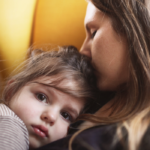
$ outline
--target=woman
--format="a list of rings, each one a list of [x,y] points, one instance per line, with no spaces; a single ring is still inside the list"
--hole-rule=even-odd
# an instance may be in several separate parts
[[[145,0],[92,0],[88,1],[88,5],[85,19],[86,37],[80,52],[91,58],[91,63],[93,64],[98,81],[98,88],[108,94],[110,90],[115,92],[114,98],[112,99],[93,115],[85,115],[81,118],[92,122],[86,122],[80,126],[82,128],[93,127],[82,132],[74,139],[75,134],[72,138],[68,137],[40,149],[68,149],[68,140],[73,149],[106,149],[104,150],[113,149],[115,150],[120,149],[128,149],[132,150],[139,149],[145,150],[150,148],[149,142],[146,141],[150,135],[149,122],[150,124],[150,50],[150,17],[147,9]]]

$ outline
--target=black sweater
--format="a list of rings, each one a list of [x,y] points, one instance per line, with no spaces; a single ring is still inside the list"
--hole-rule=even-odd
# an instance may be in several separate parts
[[[101,126],[94,127],[86,130],[80,133],[75,139],[72,145],[73,150],[127,150],[127,134],[126,130],[124,131],[123,136],[123,142],[120,142],[120,140],[117,140],[116,135],[116,129],[117,127],[114,123],[113,125]],[[67,137],[51,143],[38,149],[39,150],[68,150],[68,144],[71,137],[71,135],[68,135]],[[150,150],[150,128],[148,128],[148,129],[144,136],[140,145],[139,150]]]

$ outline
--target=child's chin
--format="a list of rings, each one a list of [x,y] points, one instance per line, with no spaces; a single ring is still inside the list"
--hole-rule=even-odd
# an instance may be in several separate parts
[[[29,150],[32,150],[38,148],[42,146],[36,139],[32,138],[30,138],[29,141]]]

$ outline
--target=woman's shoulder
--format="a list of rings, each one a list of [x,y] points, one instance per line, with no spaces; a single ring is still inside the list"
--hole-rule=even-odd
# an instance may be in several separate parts
[[[100,150],[118,150],[122,149],[123,150],[124,148],[122,144],[116,140],[116,133],[117,125],[115,124],[111,124],[113,125],[107,125],[103,126],[101,125],[90,128],[82,132],[76,137],[73,143],[73,147],[76,149],[75,147],[77,147],[78,150],[89,150],[90,148]],[[123,135],[126,136],[126,134]]]
[[[119,138],[117,132],[118,125],[116,124],[112,124],[110,125],[101,126],[101,125],[90,128],[80,133],[75,139],[73,143],[72,147],[77,150],[88,150],[92,149],[103,150],[127,150],[128,148],[127,140],[128,138],[128,134],[126,129],[124,127],[122,134],[122,139]],[[139,143],[139,150],[150,150],[150,126],[149,126],[143,137],[141,141],[141,143]]]
[[[93,149],[100,150],[126,150],[127,148],[127,135],[128,137],[126,130],[124,130],[123,137],[124,142],[120,142],[120,141],[117,135],[117,127],[119,127],[115,124],[110,124],[112,125],[107,125],[103,126],[99,125],[99,126],[92,127],[83,131],[76,136],[73,141],[72,145],[72,149],[75,150],[89,150]],[[69,150],[69,144],[70,140],[72,137],[72,135],[68,135],[67,137],[51,143],[40,148],[37,150],[47,150],[51,149],[52,150]],[[142,141],[140,145],[140,149],[138,150],[149,150],[150,148],[150,144],[149,140],[150,138],[150,127],[149,127],[144,136]]]
[[[150,125],[144,135],[140,144],[139,150],[150,150]]]

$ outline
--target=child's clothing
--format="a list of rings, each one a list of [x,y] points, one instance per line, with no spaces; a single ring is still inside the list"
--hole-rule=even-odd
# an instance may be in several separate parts
[[[5,105],[4,104],[0,104],[0,150],[28,150],[29,148],[28,132],[26,127],[22,120],[10,109]]]

